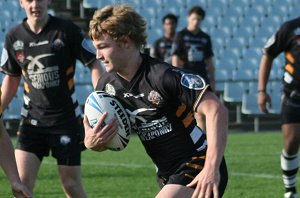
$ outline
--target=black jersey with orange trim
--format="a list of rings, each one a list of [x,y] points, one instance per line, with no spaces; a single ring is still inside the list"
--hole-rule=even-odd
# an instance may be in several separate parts
[[[76,118],[80,115],[80,109],[74,93],[74,76],[76,59],[81,60],[86,66],[95,60],[95,56],[90,49],[79,28],[69,21],[50,16],[49,20],[41,32],[37,34],[31,31],[27,24],[26,19],[20,24],[10,30],[6,36],[5,45],[2,51],[1,66],[1,71],[8,75],[15,76],[23,75],[24,79],[24,107],[21,112],[25,123],[36,126],[46,127],[51,126],[67,126],[72,127],[72,122],[78,122]]]
[[[273,35],[269,39],[263,49],[264,53],[271,57],[276,58],[280,53],[284,52],[285,56],[285,68],[284,66],[285,71],[283,80],[285,85],[285,87],[292,88],[292,87],[300,89],[300,17],[293,19],[282,24],[278,31]]]
[[[208,79],[207,69],[206,66],[205,59],[206,59],[213,56],[212,45],[211,41],[210,36],[201,30],[196,34],[194,34],[187,30],[187,28],[184,28],[184,29],[180,31],[176,34],[172,45],[172,49],[171,51],[172,55],[176,55],[180,57],[180,59],[184,61],[185,63],[184,67],[195,72],[201,74],[204,78]]]
[[[154,42],[153,47],[151,50],[151,55],[156,58],[167,63],[171,64],[172,62],[172,56],[171,52],[172,44],[173,40],[165,37],[162,37],[160,38]]]
[[[114,72],[104,74],[98,82],[96,90],[102,90],[113,95],[122,103],[128,114],[134,131],[138,134],[148,154],[152,159],[158,168],[158,175],[167,176],[177,169],[179,165],[192,157],[205,154],[206,146],[206,135],[196,125],[195,119],[193,117],[193,112],[198,106],[201,101],[203,95],[209,87],[202,77],[169,65],[142,53],[143,61],[138,71],[130,82],[126,81]]]

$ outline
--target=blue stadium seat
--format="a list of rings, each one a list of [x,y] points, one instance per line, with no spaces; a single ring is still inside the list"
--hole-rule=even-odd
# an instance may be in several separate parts
[[[229,70],[224,69],[220,69],[222,68],[215,70],[215,74],[216,88],[217,91],[222,92],[224,91],[224,83],[231,80],[231,72],[227,71]]]
[[[242,98],[243,94],[247,88],[246,88],[245,84],[247,83],[243,82],[239,81],[240,82],[233,81],[235,82],[225,82],[224,87],[224,91],[223,98],[224,96],[224,101],[229,102],[242,102]]]
[[[254,73],[252,69],[242,68],[241,69],[237,69],[232,71],[232,80],[235,81],[252,81],[258,78],[255,75],[254,77]]]
[[[82,6],[85,8],[99,8],[100,6],[100,2],[102,1],[96,0],[83,0],[82,2]]]

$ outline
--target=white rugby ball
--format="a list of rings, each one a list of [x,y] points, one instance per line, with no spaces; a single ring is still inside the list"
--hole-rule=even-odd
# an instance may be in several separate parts
[[[125,148],[129,142],[131,131],[131,127],[129,118],[125,110],[119,101],[113,96],[102,91],[94,91],[88,96],[86,100],[84,109],[84,113],[87,117],[90,125],[93,129],[99,119],[104,112],[109,113],[104,121],[104,125],[114,117],[117,118],[118,124],[118,132],[105,147],[109,149],[115,151],[119,151]]]

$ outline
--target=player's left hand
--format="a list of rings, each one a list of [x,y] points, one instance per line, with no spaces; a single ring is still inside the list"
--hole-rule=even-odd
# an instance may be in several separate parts
[[[220,175],[219,171],[207,166],[205,166],[201,172],[197,175],[191,183],[186,186],[189,187],[195,187],[195,189],[192,198],[211,198],[211,197],[215,198],[219,198],[219,192],[218,188],[220,180]]]
[[[30,192],[26,186],[19,182],[14,182],[11,187],[12,188],[12,192],[15,198],[31,198],[33,197],[31,192]]]

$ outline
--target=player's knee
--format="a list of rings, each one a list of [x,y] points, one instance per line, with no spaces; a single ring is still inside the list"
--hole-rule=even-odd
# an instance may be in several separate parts
[[[72,179],[65,179],[67,180],[63,180],[62,182],[64,189],[66,192],[66,193],[71,195],[75,193],[76,193],[77,189],[79,189],[78,186],[79,185],[78,182]]]

